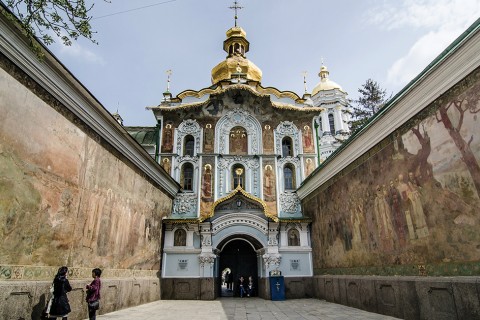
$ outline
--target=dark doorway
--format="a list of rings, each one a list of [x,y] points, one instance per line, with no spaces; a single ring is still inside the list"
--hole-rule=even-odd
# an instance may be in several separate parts
[[[220,272],[228,268],[230,269],[233,283],[233,291],[226,293],[224,289],[222,295],[222,287],[219,291],[221,296],[233,296],[239,296],[238,280],[242,275],[246,282],[250,275],[254,280],[254,287],[257,287],[258,280],[257,267],[257,255],[254,249],[250,243],[244,240],[235,239],[227,243],[223,248],[220,254]],[[255,291],[254,295],[256,295]]]

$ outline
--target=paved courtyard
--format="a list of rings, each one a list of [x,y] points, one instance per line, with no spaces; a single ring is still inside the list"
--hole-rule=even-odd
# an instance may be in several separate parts
[[[391,317],[367,312],[337,304],[330,303],[323,300],[311,299],[298,299],[282,301],[273,301],[256,298],[220,298],[213,301],[183,300],[162,300],[98,316],[97,319],[102,320],[106,319],[125,320],[139,319],[146,320],[154,320],[170,319],[181,320],[185,319],[192,320],[219,320],[228,319],[234,320],[267,319],[271,320],[282,319],[309,319],[364,320],[398,319]]]

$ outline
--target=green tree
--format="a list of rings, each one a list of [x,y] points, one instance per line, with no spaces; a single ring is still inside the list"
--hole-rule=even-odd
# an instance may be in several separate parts
[[[351,113],[352,117],[352,121],[350,121],[351,130],[354,132],[358,130],[365,125],[372,116],[376,113],[385,105],[386,101],[386,91],[380,87],[380,85],[375,81],[369,78],[358,90],[360,97],[356,100],[354,100],[355,106],[352,106],[353,111]]]
[[[75,0],[71,1],[63,0],[6,0],[6,5],[18,19],[20,26],[26,35],[30,40],[31,44],[35,46],[34,38],[36,37],[42,40],[47,46],[54,42],[52,35],[54,34],[62,40],[64,45],[72,45],[72,40],[76,40],[80,37],[84,37],[95,43],[97,42],[93,39],[93,33],[90,23],[91,17],[90,12],[94,5],[92,4],[88,6],[85,4],[85,0]]]

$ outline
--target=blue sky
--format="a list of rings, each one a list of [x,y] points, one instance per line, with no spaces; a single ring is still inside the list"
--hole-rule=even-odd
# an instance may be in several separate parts
[[[318,74],[322,59],[330,72],[330,78],[342,86],[352,99],[357,98],[357,89],[369,78],[375,79],[390,95],[398,92],[459,35],[479,17],[480,0],[341,0],[333,1],[309,0],[241,0],[238,23],[246,32],[251,47],[246,56],[263,71],[262,85],[303,94],[303,71],[307,71],[307,87],[310,92],[319,80]],[[233,0],[124,0],[111,0],[111,4],[97,0],[91,12],[94,18],[91,22],[98,45],[83,39],[66,48],[58,41],[49,48],[110,112],[118,110],[127,125],[155,125],[154,116],[145,107],[159,104],[166,87],[166,70],[172,69],[171,92],[175,95],[187,89],[198,90],[211,85],[211,69],[227,56],[222,47],[226,31],[234,25]],[[145,7],[151,7],[118,14],[114,13]]]

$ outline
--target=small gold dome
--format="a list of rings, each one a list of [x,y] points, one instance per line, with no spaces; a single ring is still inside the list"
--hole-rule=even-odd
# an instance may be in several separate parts
[[[247,79],[260,82],[262,77],[262,72],[254,63],[240,55],[233,55],[220,63],[212,69],[212,84],[218,83],[219,81],[231,79],[233,74],[239,73],[237,67],[242,68],[240,73],[245,74]]]
[[[224,42],[223,49],[228,55],[226,59],[213,68],[211,73],[212,77],[212,84],[215,84],[223,80],[228,80],[232,78],[232,74],[242,74],[242,78],[246,78],[246,79],[260,82],[262,77],[262,71],[252,62],[245,57],[245,53],[249,51],[249,43],[246,37],[246,32],[240,27],[235,26],[229,29],[226,33],[227,38]],[[241,68],[240,72],[237,68]]]
[[[321,91],[323,91],[337,89],[343,92],[343,91],[342,87],[333,81],[328,78],[329,72],[326,66],[322,65],[320,70],[319,75],[321,79],[319,83],[315,86],[312,92],[312,96],[316,94]]]

